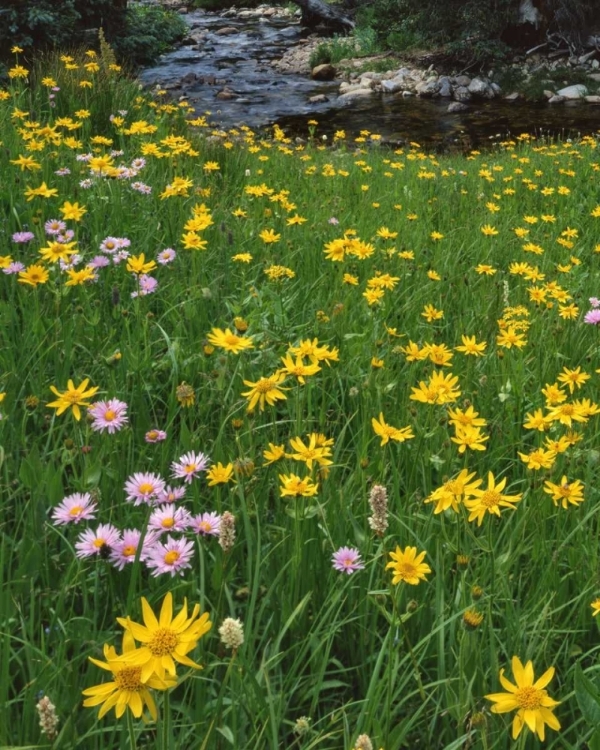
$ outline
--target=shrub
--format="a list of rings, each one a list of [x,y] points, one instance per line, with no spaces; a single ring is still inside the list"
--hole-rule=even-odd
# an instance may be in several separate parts
[[[151,64],[177,41],[184,37],[187,30],[187,26],[180,15],[172,11],[156,6],[134,5],[127,9],[122,33],[109,38],[119,60],[124,61],[134,66]]]

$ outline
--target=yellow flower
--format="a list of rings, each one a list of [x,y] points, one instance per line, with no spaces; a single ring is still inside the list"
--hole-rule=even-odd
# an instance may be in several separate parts
[[[535,682],[532,662],[528,661],[524,667],[518,657],[512,656],[512,669],[516,685],[504,677],[504,670],[500,671],[499,679],[506,692],[485,695],[485,698],[493,702],[491,709],[492,713],[504,713],[516,710],[517,712],[513,720],[512,731],[512,738],[516,740],[525,725],[543,741],[545,737],[545,725],[555,730],[560,729],[560,723],[553,714],[551,709],[560,704],[549,696],[545,688],[553,678],[555,670],[552,666]]]
[[[564,474],[559,485],[546,480],[543,491],[551,496],[553,501],[557,507],[560,502],[564,510],[568,507],[569,503],[576,506],[584,501],[583,492],[584,485],[578,480],[569,482]]]
[[[389,553],[392,560],[386,566],[386,570],[390,568],[393,572],[392,584],[395,585],[401,582],[407,583],[411,585],[418,585],[422,579],[426,581],[426,575],[432,572],[428,564],[423,562],[426,555],[425,551],[420,552],[417,556],[417,548],[408,546],[403,551],[397,545],[395,551]]]
[[[27,199],[27,202],[30,202],[34,197],[38,197],[49,198],[58,195],[58,190],[53,188],[49,188],[44,181],[38,188],[31,188],[29,187],[26,189],[24,194]]]
[[[517,452],[522,461],[526,464],[528,469],[533,470],[547,469],[552,467],[556,458],[556,452],[549,450],[544,450],[543,448],[539,448],[528,454]]]
[[[9,78],[13,79],[18,78],[27,78],[29,71],[22,66],[18,65],[8,71]]]
[[[517,333],[514,327],[509,326],[506,330],[502,331],[497,337],[496,342],[499,347],[510,349],[514,346],[518,348],[521,348],[525,346],[527,342],[524,335],[525,334]]]
[[[482,234],[486,236],[495,236],[499,234],[498,230],[487,223],[486,225],[483,225],[480,229]]]
[[[263,451],[263,456],[266,460],[265,466],[269,465],[285,457],[285,445],[276,445],[269,442],[269,448]]]
[[[200,605],[196,604],[189,619],[187,611],[187,599],[178,614],[173,618],[173,606],[172,595],[169,591],[164,598],[158,619],[155,615],[146,599],[142,596],[141,600],[144,625],[134,622],[129,618],[116,618],[120,625],[136,640],[143,645],[138,649],[129,651],[118,658],[120,663],[141,668],[140,679],[143,684],[152,676],[165,680],[176,677],[176,662],[197,669],[202,668],[186,655],[197,645],[198,640],[209,631],[212,625],[208,613],[204,613],[199,617]]]
[[[249,402],[247,410],[252,411],[258,403],[262,412],[266,403],[271,406],[278,400],[285,400],[287,397],[282,391],[279,386],[285,379],[285,374],[280,371],[268,377],[262,377],[255,382],[244,380],[243,383],[251,389],[241,395],[247,398]]]
[[[233,476],[233,471],[234,467],[232,462],[229,463],[225,466],[220,462],[208,469],[206,475],[209,486],[214,486],[218,484],[225,484],[230,482]]]
[[[432,322],[435,320],[439,320],[443,318],[444,314],[442,310],[438,310],[431,304],[427,304],[421,314],[428,322]]]
[[[318,484],[314,484],[310,476],[305,477],[302,479],[297,475],[293,474],[287,475],[280,474],[279,478],[281,482],[280,491],[280,496],[283,497],[289,496],[294,497],[308,497],[316,495],[318,490]]]
[[[208,341],[215,346],[223,349],[228,352],[238,354],[243,351],[254,347],[251,337],[244,337],[238,336],[232,332],[228,328],[224,330],[217,328],[213,328],[211,332],[207,336]]]
[[[438,241],[444,238],[444,235],[439,232],[435,231],[431,232],[430,237],[433,241]],[[406,218],[411,218],[410,216]]]
[[[191,407],[195,402],[195,393],[193,387],[183,381],[182,383],[177,386],[176,391],[176,397],[181,406],[185,408]]]
[[[41,164],[35,161],[32,157],[24,156],[20,155],[16,160],[10,160],[10,163],[14,164],[20,167],[21,171],[28,170],[32,171],[41,169]]]
[[[591,376],[585,372],[581,372],[581,368],[580,366],[573,370],[572,370],[564,366],[562,373],[558,376],[557,380],[565,385],[569,388],[570,393],[574,393],[575,387],[580,388],[585,382],[591,378]]]
[[[36,287],[37,285],[46,283],[48,281],[49,275],[48,271],[41,265],[34,264],[29,266],[24,270],[19,272],[19,277],[18,282]]]
[[[593,611],[592,615],[595,617],[596,616],[600,613],[600,598],[597,598],[592,602],[590,606],[592,607]]]
[[[144,253],[137,256],[129,256],[127,264],[127,271],[140,275],[145,274],[155,269],[157,266],[156,262],[153,260],[146,262]]]
[[[81,220],[82,216],[86,213],[87,209],[83,206],[79,206],[78,202],[72,203],[66,200],[62,207],[59,208],[59,210],[62,214],[64,220],[69,220],[71,219],[77,222]]]
[[[270,229],[264,229],[258,236],[267,244],[275,243],[279,241],[281,237],[281,234],[276,234],[274,230]]]
[[[526,420],[523,425],[525,429],[534,429],[543,432],[549,429],[551,422],[543,413],[542,409],[536,409],[533,414],[531,413],[526,413]]]
[[[51,263],[57,263],[59,260],[68,261],[70,255],[76,254],[75,242],[66,243],[62,243],[55,241],[49,241],[47,247],[41,248],[39,252],[45,261]]]
[[[413,439],[414,437],[411,427],[397,428],[386,423],[382,411],[379,415],[379,420],[373,417],[371,423],[374,431],[377,436],[381,437],[381,446],[386,445],[390,439],[400,443],[410,439]]]
[[[90,661],[99,667],[112,673],[113,681],[82,690],[83,695],[87,696],[83,703],[84,707],[92,707],[102,704],[97,718],[102,718],[111,708],[115,708],[116,717],[120,718],[128,707],[136,718],[140,718],[146,706],[152,718],[156,721],[157,717],[156,705],[149,689],[165,690],[176,685],[176,680],[172,678],[163,681],[156,676],[152,675],[145,680],[141,680],[142,670],[141,666],[134,666],[120,660],[136,653],[133,636],[126,631],[123,636],[123,653],[120,658],[113,647],[105,644],[104,649],[105,662],[90,658]]]
[[[424,501],[426,503],[436,502],[436,506],[434,510],[434,514],[439,514],[450,508],[456,513],[460,512],[458,506],[464,499],[472,497],[472,492],[482,484],[482,480],[477,478],[474,482],[470,481],[476,476],[475,472],[469,473],[468,469],[463,469],[457,477],[447,481],[440,487],[433,491]]]
[[[284,377],[288,375],[296,377],[299,383],[305,385],[305,377],[312,376],[322,369],[318,364],[314,363],[308,364],[304,364],[301,356],[297,354],[295,362],[290,354],[285,355],[287,356],[281,358],[284,366],[280,371]]]
[[[501,494],[506,485],[507,479],[502,479],[497,485],[492,472],[488,472],[488,485],[486,489],[479,489],[473,490],[473,499],[464,500],[464,503],[470,513],[468,520],[469,522],[477,520],[479,526],[481,526],[486,513],[494,514],[500,517],[501,513],[500,508],[504,507],[508,508],[515,509],[514,504],[522,499],[522,494],[510,496]]]
[[[483,275],[483,274],[491,276],[495,274],[498,270],[487,264],[480,264],[474,268],[478,274]]]
[[[301,438],[297,437],[290,439],[290,445],[295,452],[286,457],[299,461],[304,461],[308,469],[312,471],[313,461],[320,466],[330,466],[333,462],[327,457],[331,456],[331,450],[328,446],[320,445],[318,440],[319,436],[313,432],[309,437],[309,442],[306,446]]]
[[[69,408],[72,408],[73,414],[76,420],[79,421],[81,417],[81,413],[80,406],[89,407],[88,399],[92,398],[100,388],[98,387],[92,387],[87,389],[89,378],[85,378],[79,386],[75,387],[73,380],[69,379],[67,385],[67,389],[61,393],[54,385],[50,386],[50,390],[59,398],[54,401],[47,403],[48,408],[56,408],[58,417]]]
[[[482,434],[479,428],[471,427],[458,427],[457,425],[455,437],[451,437],[451,441],[455,443],[459,446],[459,453],[464,453],[467,449],[483,451],[486,450],[485,441],[489,440],[489,436],[482,435]]]
[[[476,342],[476,336],[470,336],[461,335],[462,345],[456,346],[455,350],[465,354],[478,357],[479,356],[483,356],[485,350],[487,346],[487,342]]]
[[[81,285],[89,281],[93,281],[97,278],[94,269],[89,267],[86,267],[80,270],[72,269],[67,270],[67,274],[69,278],[69,281],[65,282],[65,286],[72,286]]]

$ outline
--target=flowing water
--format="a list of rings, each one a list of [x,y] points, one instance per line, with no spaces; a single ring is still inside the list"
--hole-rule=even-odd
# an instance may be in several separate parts
[[[198,43],[188,44],[164,55],[156,66],[144,70],[140,76],[142,84],[169,87],[174,95],[185,95],[200,115],[209,110],[211,122],[227,128],[244,124],[256,130],[278,123],[290,136],[307,136],[307,119],[315,118],[319,123],[317,134],[330,136],[342,128],[351,138],[364,129],[381,134],[384,140],[393,143],[417,141],[422,145],[439,149],[476,147],[497,136],[517,135],[525,132],[567,137],[600,130],[600,107],[577,103],[554,105],[497,100],[473,104],[466,113],[447,114],[448,101],[377,93],[342,107],[336,105],[339,82],[316,82],[305,76],[280,73],[270,64],[293,45],[299,44],[306,33],[295,18],[229,17],[203,11],[192,11],[184,16],[192,35],[203,36]],[[311,104],[308,99],[322,93],[330,99],[327,103]],[[223,100],[216,96],[225,88],[232,92],[230,100]],[[235,33],[219,36],[216,32],[224,27],[236,29]]]

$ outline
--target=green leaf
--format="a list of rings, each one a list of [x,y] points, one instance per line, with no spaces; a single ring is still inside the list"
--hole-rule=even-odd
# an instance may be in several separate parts
[[[576,699],[580,710],[587,724],[592,727],[596,727],[600,726],[600,693],[594,684],[584,674],[580,664],[577,664],[575,670],[575,677],[574,682]]]

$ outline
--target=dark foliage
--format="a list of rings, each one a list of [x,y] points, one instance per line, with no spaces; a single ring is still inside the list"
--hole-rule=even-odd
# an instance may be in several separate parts
[[[126,0],[0,0],[0,57],[6,56],[13,45],[21,46],[27,53],[33,49],[68,49],[82,45],[95,46],[97,38],[97,30],[102,27],[107,39],[114,47],[120,62],[128,63],[132,67],[150,63],[163,51],[185,33],[186,27],[180,16],[156,6],[127,6]]]

